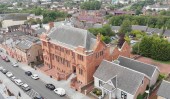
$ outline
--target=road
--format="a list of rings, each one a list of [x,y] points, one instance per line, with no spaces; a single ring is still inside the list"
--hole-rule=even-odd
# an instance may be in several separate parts
[[[9,71],[12,72],[15,77],[21,79],[23,82],[28,84],[33,90],[30,91],[33,91],[26,94],[36,94],[36,92],[38,93],[46,99],[69,99],[65,96],[66,97],[61,97],[56,94],[52,91],[48,90],[45,86],[45,83],[40,80],[41,78],[38,80],[34,80],[30,77],[25,75],[25,71],[17,67],[13,67],[11,63],[9,62],[7,62],[3,61],[0,57],[0,65],[2,66]]]

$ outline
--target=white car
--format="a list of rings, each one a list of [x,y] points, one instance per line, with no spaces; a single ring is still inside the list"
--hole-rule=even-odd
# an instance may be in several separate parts
[[[3,69],[2,65],[1,67],[0,65],[0,71],[4,70]]]
[[[39,76],[37,74],[34,74],[30,76],[35,80],[39,79]]]
[[[18,65],[19,64],[15,63],[11,65],[14,67],[18,67]]]
[[[62,88],[58,88],[54,89],[54,92],[60,96],[65,96],[66,94],[65,90]]]
[[[20,86],[24,84],[23,83],[20,79],[16,79],[15,82],[16,84]]]
[[[14,75],[10,72],[7,72],[6,74],[8,78],[9,76],[9,78],[13,76]]]
[[[12,78],[11,76],[11,81],[13,81],[14,82],[16,78],[14,75]]]

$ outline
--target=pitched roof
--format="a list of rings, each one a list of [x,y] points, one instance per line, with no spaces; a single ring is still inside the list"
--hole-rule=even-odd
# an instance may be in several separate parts
[[[164,82],[163,80],[158,90],[157,95],[163,97],[167,99],[170,99],[170,82],[164,80]]]
[[[47,31],[46,30],[45,28],[40,28],[36,30],[35,29],[34,34],[41,34]]]
[[[113,77],[117,76],[117,88],[119,88],[133,95],[141,84],[144,77],[144,75],[140,73],[135,71],[128,68],[126,68],[117,64],[115,64],[115,63],[104,60],[103,60],[98,68],[94,74],[94,77],[96,77],[105,82],[107,82],[107,81],[112,79]]]
[[[121,56],[119,56],[118,60],[120,65],[131,69],[145,74],[146,75],[151,78],[154,73],[154,71],[158,68],[155,66],[151,65],[140,62],[132,59]]]
[[[51,42],[57,43],[70,48],[73,49],[79,46],[81,46],[85,48],[87,49],[85,50],[92,50],[96,41],[96,37],[91,33],[89,31],[77,28],[66,26],[58,26],[60,27],[55,27],[51,29],[48,35],[48,38],[49,36]]]
[[[147,26],[134,25],[132,25],[132,30],[133,30],[146,31],[147,30]]]
[[[31,46],[35,43],[39,44],[38,43],[40,44],[40,40],[38,38],[29,36],[24,36],[20,42],[16,45],[16,49],[17,48],[24,51],[30,48],[31,48]]]
[[[107,83],[106,83],[103,85],[101,86],[110,91],[111,91],[115,89],[116,88],[112,86]]]

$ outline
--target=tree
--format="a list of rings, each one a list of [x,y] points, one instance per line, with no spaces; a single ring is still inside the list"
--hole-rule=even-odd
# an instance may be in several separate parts
[[[0,28],[2,28],[2,21],[0,21]]]
[[[132,29],[131,26],[131,22],[127,19],[125,20],[124,20],[122,24],[119,32],[125,34],[130,33]]]
[[[111,42],[111,38],[108,36],[103,36],[101,37],[102,41],[103,41],[107,44]]]
[[[90,10],[99,10],[101,7],[101,3],[98,1],[87,1],[85,2],[80,5],[81,9]]]

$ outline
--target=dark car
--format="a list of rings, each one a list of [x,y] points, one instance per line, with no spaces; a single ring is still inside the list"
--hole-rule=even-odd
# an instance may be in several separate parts
[[[54,90],[55,88],[56,87],[52,84],[46,84],[46,86],[45,84],[46,88],[51,89],[49,90]]]
[[[45,99],[41,96],[36,96],[32,99]]]
[[[32,74],[32,72],[31,71],[27,71],[24,73],[28,76],[31,76]]]
[[[7,74],[5,73],[9,72],[5,69],[3,69],[2,72],[3,74]]]

